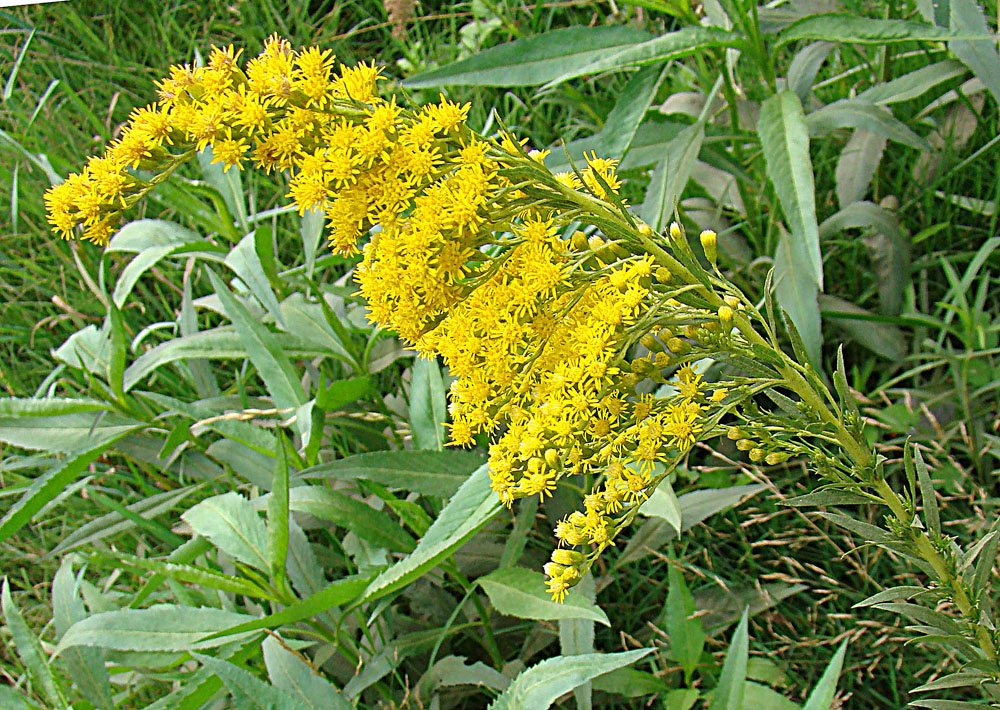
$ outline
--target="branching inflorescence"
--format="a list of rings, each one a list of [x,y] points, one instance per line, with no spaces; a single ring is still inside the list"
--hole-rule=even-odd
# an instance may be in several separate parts
[[[550,594],[559,601],[635,516],[639,507],[701,439],[727,434],[756,463],[779,464],[793,456],[806,456],[826,482],[888,508],[893,547],[919,559],[967,622],[966,635],[990,664],[996,663],[995,632],[980,624],[982,595],[956,570],[956,553],[936,531],[924,532],[915,516],[915,492],[900,497],[887,485],[839,371],[835,398],[796,347],[797,360],[782,352],[771,305],[763,315],[715,267],[716,234],[703,231],[698,254],[677,224],[660,234],[633,217],[620,197],[616,161],[590,155],[578,169],[555,175],[544,166],[545,152],[530,150],[506,130],[492,140],[479,135],[465,125],[469,107],[445,100],[413,110],[379,96],[380,74],[374,64],[334,69],[331,53],[314,48],[294,51],[287,42],[272,36],[262,53],[241,67],[234,49],[213,49],[206,67],[175,66],[159,85],[159,103],[134,112],[119,141],[46,195],[51,224],[60,234],[106,244],[125,210],[206,146],[225,169],[250,164],[290,173],[288,196],[300,210],[323,209],[331,248],[344,255],[362,253],[354,274],[374,321],[394,331],[424,357],[441,356],[454,379],[450,392],[451,440],[460,447],[488,437],[491,484],[504,505],[535,494],[544,500],[564,477],[585,481],[584,507],[557,523],[558,545],[545,569]],[[703,363],[725,362],[726,378],[706,383]]]

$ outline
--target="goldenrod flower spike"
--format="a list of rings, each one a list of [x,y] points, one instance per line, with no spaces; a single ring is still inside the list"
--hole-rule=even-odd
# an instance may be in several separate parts
[[[439,355],[456,379],[450,391],[451,444],[470,445],[480,435],[491,437],[489,461],[493,488],[506,506],[528,495],[546,499],[566,476],[590,475],[599,481],[578,511],[560,523],[555,532],[561,546],[547,567],[550,594],[559,601],[630,520],[655,487],[746,393],[750,379],[721,383],[711,395],[693,362],[722,353],[751,353],[734,320],[740,304],[688,257],[681,228],[673,224],[668,242],[625,212],[615,160],[588,155],[580,169],[555,176],[544,167],[544,156],[505,131],[497,142],[478,135],[465,125],[470,107],[441,98],[437,103],[411,110],[379,95],[380,73],[373,63],[335,69],[332,53],[315,47],[296,51],[282,38],[270,37],[262,53],[240,67],[240,51],[213,48],[206,67],[175,66],[158,85],[159,103],[134,112],[119,141],[46,195],[51,225],[66,238],[82,228],[84,238],[106,244],[123,212],[196,152],[209,147],[226,170],[248,162],[266,171],[279,170],[290,173],[288,196],[300,210],[324,209],[331,248],[342,254],[363,253],[354,274],[373,318],[427,357]],[[749,442],[764,460],[780,460],[779,441]]]

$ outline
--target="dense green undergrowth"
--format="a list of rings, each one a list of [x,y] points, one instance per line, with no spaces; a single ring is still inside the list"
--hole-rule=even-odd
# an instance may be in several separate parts
[[[794,324],[817,371],[834,372],[843,342],[844,374],[895,487],[906,486],[903,450],[908,440],[920,447],[939,499],[918,506],[941,511],[942,543],[975,550],[966,567],[977,585],[992,580],[1000,441],[998,259],[996,3],[857,3],[817,9],[795,2],[750,11],[747,3],[495,4],[420,5],[402,33],[379,4],[248,0],[130,7],[86,1],[3,11],[3,94],[0,109],[0,289],[0,441],[0,566],[4,577],[0,707],[236,707],[483,708],[499,696],[498,707],[830,707],[834,689],[843,707],[901,708],[915,687],[958,669],[964,649],[931,637],[913,645],[906,625],[948,625],[855,605],[886,587],[923,587],[927,575],[898,552],[871,544],[884,519],[874,507],[822,508],[854,516],[844,526],[783,501],[817,489],[808,460],[763,469],[747,464],[730,441],[699,447],[564,608],[546,601],[540,571],[556,521],[579,505],[580,489],[562,485],[542,511],[531,501],[499,514],[483,483],[485,451],[444,449],[447,375],[435,361],[415,361],[390,334],[371,328],[349,275],[353,261],[326,252],[319,219],[285,208],[283,177],[221,171],[204,158],[182,169],[143,205],[106,251],[53,237],[46,226],[41,194],[118,134],[131,109],[147,104],[168,65],[207,56],[209,44],[235,44],[253,56],[270,33],[333,49],[345,64],[374,57],[399,91],[417,102],[447,96],[474,104],[469,123],[489,135],[503,123],[549,153],[553,170],[582,159],[584,150],[622,157],[623,195],[654,229],[677,217],[689,228],[718,230],[720,267],[752,299],[763,303],[767,274],[774,268],[775,298]],[[809,27],[794,21],[822,9],[868,19]],[[661,39],[695,25],[711,26],[694,51]],[[997,699],[974,688],[937,690],[943,704]],[[131,629],[177,629],[162,643],[124,641]],[[722,45],[729,30],[749,40],[739,53]],[[906,22],[880,34],[874,20]]]

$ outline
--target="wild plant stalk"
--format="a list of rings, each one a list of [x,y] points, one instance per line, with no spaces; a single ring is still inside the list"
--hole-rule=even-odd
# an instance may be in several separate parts
[[[123,212],[198,150],[211,146],[216,161],[241,169],[247,157],[264,170],[286,170],[291,176],[289,197],[300,209],[324,209],[332,248],[344,254],[363,253],[354,275],[373,317],[425,356],[440,356],[454,377],[449,408],[452,443],[460,446],[489,440],[491,485],[505,505],[534,494],[545,500],[563,479],[579,475],[595,482],[578,510],[558,523],[558,545],[545,569],[551,596],[560,601],[635,516],[641,504],[687,456],[694,442],[725,434],[755,463],[780,464],[793,457],[809,460],[823,487],[839,492],[818,502],[877,504],[887,509],[886,530],[833,515],[868,543],[882,545],[913,560],[932,579],[929,587],[888,590],[867,601],[918,619],[918,631],[961,652],[976,683],[1000,681],[988,585],[998,538],[996,530],[964,553],[942,533],[934,492],[918,450],[907,448],[908,491],[899,495],[885,477],[885,463],[866,440],[863,422],[848,389],[841,358],[833,378],[836,397],[809,363],[794,326],[776,311],[768,295],[764,314],[717,269],[715,232],[701,232],[699,254],[676,223],[663,235],[636,219],[620,197],[616,161],[590,156],[581,168],[553,175],[541,158],[506,130],[494,141],[464,125],[469,108],[447,101],[411,110],[379,96],[380,77],[373,65],[334,70],[330,53],[314,48],[299,51],[273,37],[260,56],[240,67],[238,51],[214,49],[205,68],[175,67],[159,85],[160,103],[135,113],[121,140],[46,196],[52,224],[60,233],[106,243]],[[945,604],[959,619],[919,605],[897,603],[916,596]],[[790,335],[794,358],[778,342],[779,319]],[[922,499],[924,522],[917,516],[917,495]]]

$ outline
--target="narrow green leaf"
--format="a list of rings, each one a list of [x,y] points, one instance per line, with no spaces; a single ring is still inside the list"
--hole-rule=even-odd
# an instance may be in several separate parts
[[[670,647],[671,656],[681,664],[685,674],[686,682],[690,684],[692,675],[700,660],[706,637],[700,619],[694,615],[696,611],[693,597],[680,571],[675,564],[669,564],[668,569],[668,593],[666,603],[666,625]]]
[[[990,35],[972,31],[955,31],[932,25],[896,19],[877,19],[848,14],[809,15],[777,33],[775,40],[775,50],[793,41],[812,40],[865,44],[883,44],[910,41],[932,41],[956,39],[977,40],[990,40]]]
[[[259,257],[256,248],[256,233],[251,231],[230,251],[224,262],[239,278],[272,317],[280,327],[285,328],[282,313],[275,295],[267,279],[264,266]]]
[[[857,98],[874,104],[885,105],[906,101],[920,96],[936,86],[965,74],[967,70],[961,63],[953,59],[945,60],[921,67],[916,70],[877,84],[859,94]]]
[[[302,238],[305,261],[305,271],[307,278],[312,278],[321,236],[323,231],[325,216],[324,211],[319,209],[310,209],[305,212],[300,219],[300,234]]]
[[[820,362],[822,341],[822,324],[819,303],[819,288],[815,279],[806,243],[802,238],[779,227],[779,239],[774,260],[774,292],[781,310],[786,313],[794,324],[811,363],[815,366]]]
[[[668,60],[684,57],[710,47],[727,47],[740,48],[744,46],[745,40],[740,34],[713,27],[689,26],[675,31],[666,33],[643,42],[633,43],[615,50],[602,52],[587,63],[564,69],[548,82],[548,86],[559,84],[576,77],[612,70],[618,70],[632,66],[666,62]]]
[[[594,653],[595,623],[592,619],[575,618],[558,620],[560,647],[560,655],[565,656],[575,656]],[[576,586],[572,589],[572,593],[589,604],[594,604],[596,595],[596,587],[593,575],[589,571],[580,580]],[[588,680],[573,690],[578,710],[592,710],[593,700],[593,684]]]
[[[265,598],[269,595],[248,579],[188,565],[147,558],[141,558],[134,555],[118,552],[115,557],[121,565],[127,566],[151,572],[176,581],[231,593],[244,595],[254,598]]]
[[[914,445],[913,452],[918,484],[922,500],[924,517],[929,531],[938,538],[941,534],[941,525],[937,502],[936,493],[930,478],[929,472],[919,449]]]
[[[444,425],[447,417],[446,395],[439,365],[435,359],[419,357],[414,360],[412,371],[413,377],[411,385],[409,405],[409,416],[414,445],[419,450],[442,450],[447,437]]]
[[[316,616],[334,607],[353,601],[364,591],[371,579],[371,575],[355,575],[338,580],[328,585],[324,589],[273,614],[217,629],[206,632],[199,642],[211,642],[224,637],[252,632],[263,629],[274,629]]]
[[[317,390],[316,397],[316,406],[328,411],[335,410],[359,399],[365,395],[370,390],[370,379],[366,376],[342,380],[333,381],[328,385]]]
[[[211,143],[202,150],[198,152],[197,156],[205,181],[219,192],[231,214],[236,215],[237,225],[241,233],[250,232],[248,222],[242,183],[242,171],[238,168],[227,168],[220,162],[213,163],[214,156]]]
[[[68,704],[62,688],[51,668],[39,641],[26,623],[10,593],[8,579],[4,576],[0,596],[0,604],[5,624],[12,638],[14,649],[26,669],[34,687],[51,705],[61,708]]]
[[[264,382],[277,407],[294,409],[307,401],[297,373],[286,354],[270,331],[255,319],[250,314],[215,273],[209,269],[207,272],[214,289],[246,350],[246,355],[254,365]]]
[[[539,572],[520,567],[509,567],[499,569],[476,580],[487,594],[494,607],[503,614],[529,619],[548,620],[580,618],[599,622],[610,627],[609,619],[601,609],[572,590],[568,593],[564,603],[557,603],[551,600],[545,590],[544,575]]]
[[[852,606],[852,608],[860,608],[874,605],[880,603],[890,601],[906,600],[928,591],[926,588],[917,586],[895,586],[881,591]]]
[[[286,573],[286,565],[289,543],[289,472],[285,436],[279,432],[278,437],[278,448],[272,480],[272,487],[267,503],[267,560],[273,582],[278,589],[285,587]]]
[[[785,90],[774,95],[762,104],[758,127],[769,178],[773,184],[794,238],[801,241],[810,271],[816,285],[822,290],[823,272],[815,204],[815,188],[809,150],[809,133],[801,102],[793,92]]]
[[[483,465],[472,474],[453,496],[411,554],[380,574],[369,586],[365,594],[365,600],[370,601],[380,598],[410,583],[449,556],[488,521],[498,513],[501,507],[495,493],[491,490],[487,466]]]
[[[231,492],[203,500],[180,516],[195,532],[211,541],[215,546],[236,559],[265,572],[269,570],[267,555],[267,533],[265,525],[256,512],[253,505],[238,493]]]
[[[793,58],[787,73],[787,87],[795,93],[803,104],[807,104],[819,70],[825,60],[837,44],[830,42],[820,41],[806,46],[797,52]]]
[[[214,647],[222,643],[206,636],[216,631],[231,627],[254,618],[247,615],[213,608],[159,604],[143,609],[123,609],[95,614],[73,624],[66,632],[56,648],[55,656],[74,646],[90,646],[125,651],[170,651],[177,652]]]
[[[674,210],[689,179],[705,137],[704,123],[700,121],[683,130],[667,144],[666,153],[653,172],[645,199],[639,211],[641,217],[656,231],[661,231],[673,216]]]
[[[112,697],[110,679],[104,663],[104,654],[101,650],[82,647],[66,649],[61,658],[70,679],[75,683],[83,697],[100,710],[113,710],[115,704]],[[62,562],[54,578],[52,588],[52,601],[53,615],[57,642],[74,623],[86,618],[87,613],[77,590],[77,581],[73,572],[72,558],[66,557]]]
[[[289,490],[289,506],[292,511],[305,513],[355,532],[358,536],[379,547],[396,552],[411,552],[416,544],[412,537],[386,513],[344,493],[321,486],[297,486]]]
[[[918,150],[930,150],[928,142],[893,116],[888,109],[861,99],[841,99],[812,112],[806,116],[806,123],[811,137],[820,137],[835,129],[850,128],[861,129]]]
[[[0,521],[0,542],[7,539],[29,522],[31,518],[58,495],[117,439],[124,437],[130,430],[126,430],[113,438],[90,448],[69,456],[52,466],[48,471],[34,479],[24,494],[9,508]]]
[[[817,298],[822,318],[839,329],[851,339],[871,351],[891,361],[900,361],[907,354],[907,341],[902,329],[882,321],[888,317],[873,313],[841,298],[820,293]]]
[[[744,610],[743,616],[731,641],[713,697],[708,710],[742,710],[749,649],[748,634],[748,612]]]
[[[444,497],[452,496],[458,489],[483,462],[484,458],[481,452],[450,449],[443,451],[391,451],[363,453],[304,469],[296,476],[306,479],[325,479],[351,480],[359,478],[376,482],[394,489],[401,489],[428,495]]]
[[[192,653],[195,659],[221,679],[233,697],[237,707],[248,710],[255,708],[261,710],[309,710],[309,707],[290,694],[260,680],[247,671],[223,660],[200,654]]]
[[[802,710],[830,710],[833,704],[837,683],[842,669],[848,643],[846,639],[840,646],[823,673],[819,681],[810,694]]]
[[[547,710],[557,698],[575,688],[606,673],[634,663],[650,653],[653,649],[642,649],[636,651],[607,654],[588,654],[576,656],[562,656],[546,660],[520,673],[506,690],[489,706],[489,710]]]
[[[1000,55],[997,50],[997,39],[987,23],[980,5],[973,0],[950,0],[950,29],[956,33],[985,35],[984,39],[973,40],[965,39],[956,39],[949,42],[949,48],[986,86],[996,100],[1000,103]]]
[[[609,26],[564,28],[507,43],[437,69],[415,75],[404,82],[409,89],[462,84],[485,86],[527,86],[545,83],[564,73],[574,71],[609,53],[649,38],[649,33],[619,25]]]
[[[84,412],[46,416],[0,416],[0,441],[25,449],[70,454],[113,442],[132,432],[136,431],[144,426],[141,422],[114,412]]]
[[[345,699],[338,689],[318,674],[298,656],[284,646],[273,636],[267,636],[261,647],[269,678],[274,687],[285,692],[307,707],[313,710],[353,710],[353,706]]]

